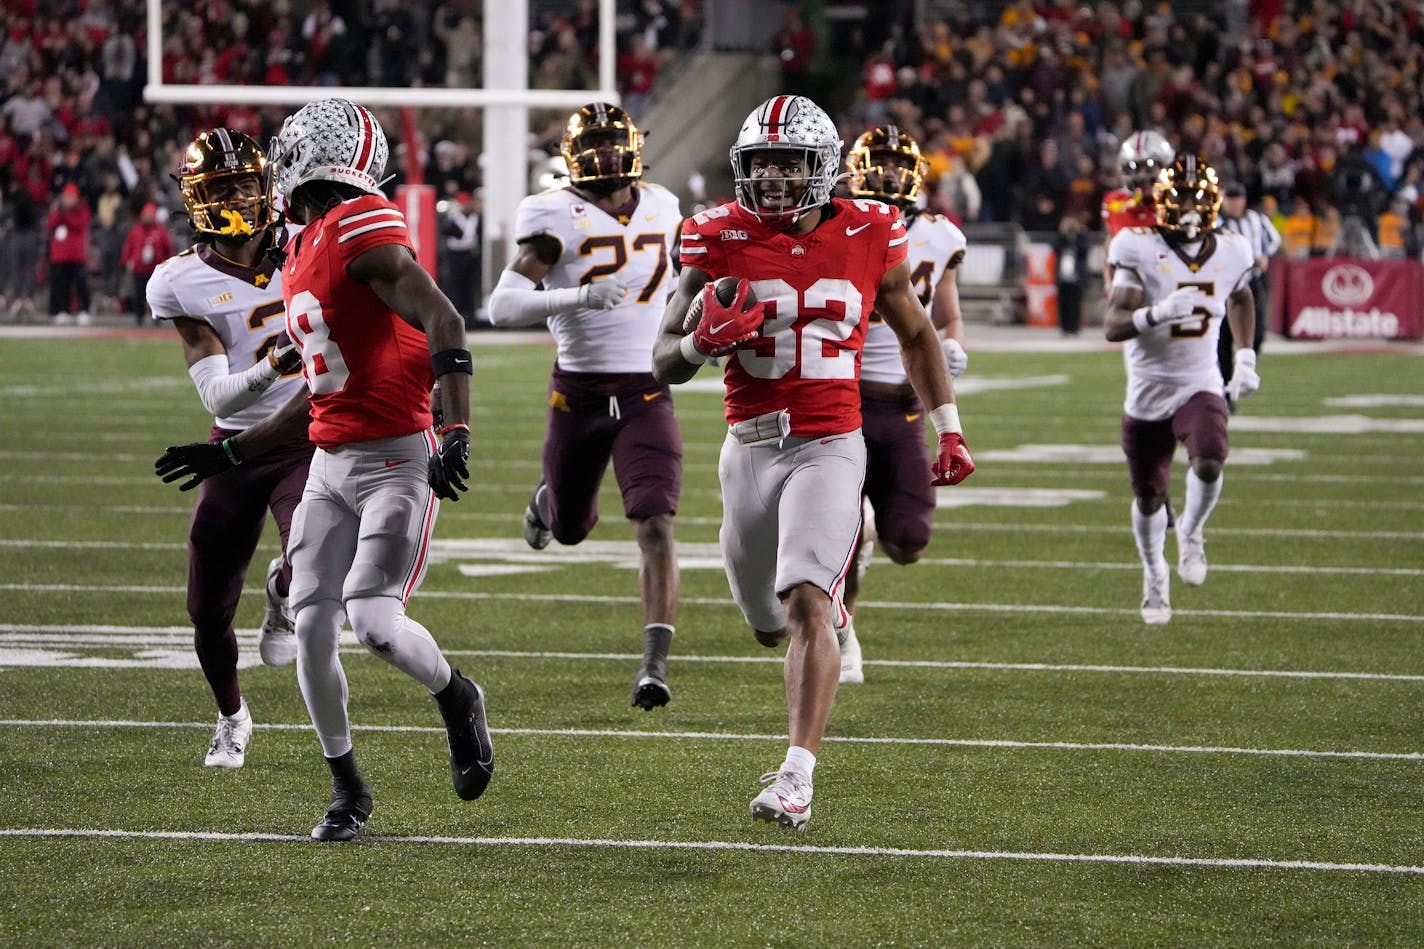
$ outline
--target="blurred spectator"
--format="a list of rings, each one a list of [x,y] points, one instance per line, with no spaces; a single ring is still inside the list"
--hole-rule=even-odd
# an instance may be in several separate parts
[[[480,231],[481,215],[475,198],[470,192],[460,191],[448,202],[441,225],[441,239],[437,261],[437,271],[441,288],[469,324],[473,319],[478,303],[476,293],[480,268]]]
[[[1394,260],[1409,259],[1418,259],[1420,255],[1419,242],[1415,233],[1409,203],[1405,198],[1396,196],[1391,202],[1379,219],[1378,228],[1378,245],[1381,258]]]
[[[1086,228],[1081,217],[1065,215],[1061,220],[1055,243],[1055,249],[1057,258],[1055,279],[1057,292],[1059,325],[1063,335],[1074,336],[1078,334],[1081,324],[1083,285],[1087,277],[1087,256],[1089,252],[1089,243]]]
[[[156,267],[174,254],[174,248],[171,236],[166,226],[158,221],[158,206],[150,201],[142,207],[138,218],[127,235],[119,261],[128,279],[126,306],[134,315],[136,323],[143,325],[147,313],[146,287]]]
[[[89,245],[88,234],[92,213],[81,195],[78,185],[72,182],[64,185],[45,223],[49,238],[49,273],[51,322],[57,325],[67,325],[77,321],[80,326],[91,323],[91,294],[86,271]]]
[[[1294,199],[1292,212],[1279,229],[1282,237],[1282,253],[1289,260],[1304,260],[1312,256],[1312,250],[1315,245],[1315,234],[1320,222],[1312,212],[1309,203],[1303,199]]]
[[[657,78],[659,66],[658,60],[641,34],[636,34],[632,37],[629,49],[620,55],[618,66],[619,79],[624,98],[623,105],[626,111],[638,121],[644,117],[648,100]]]
[[[811,61],[816,49],[816,38],[804,22],[799,5],[793,5],[786,10],[782,28],[773,36],[771,46],[779,62],[782,80],[781,92],[804,95],[809,92],[808,79]]]

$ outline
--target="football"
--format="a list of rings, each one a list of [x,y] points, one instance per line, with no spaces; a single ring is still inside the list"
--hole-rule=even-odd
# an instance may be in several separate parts
[[[718,301],[724,306],[730,306],[736,298],[737,288],[740,278],[728,276],[715,281],[714,288]],[[693,299],[687,310],[683,325],[684,333],[690,333],[696,328],[701,319],[703,307],[701,291]],[[749,285],[742,307],[743,310],[751,309],[757,302],[754,292]]]

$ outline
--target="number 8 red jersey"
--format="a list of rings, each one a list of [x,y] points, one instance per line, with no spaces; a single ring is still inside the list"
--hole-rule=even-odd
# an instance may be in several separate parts
[[[371,288],[348,277],[346,267],[367,250],[387,243],[412,248],[402,212],[382,197],[372,195],[343,202],[312,223],[293,241],[283,275],[288,331],[302,351],[304,375],[311,393],[310,439],[323,449],[343,444],[413,434],[431,426],[429,393],[434,383],[426,335],[392,311]]]
[[[793,436],[819,436],[852,431],[860,427],[859,371],[867,324],[884,274],[907,259],[907,234],[898,209],[876,201],[833,199],[822,207],[823,219],[809,234],[791,234],[769,227],[733,202],[709,209],[684,222],[680,251],[682,265],[694,267],[715,279],[725,276],[749,278],[757,299],[767,305],[760,338],[728,358],[725,372],[727,421],[731,423],[788,408]]]

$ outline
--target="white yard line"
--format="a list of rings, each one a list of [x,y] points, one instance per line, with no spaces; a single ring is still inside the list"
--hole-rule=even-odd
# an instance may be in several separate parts
[[[862,601],[863,607],[934,611],[1013,613],[1066,613],[1086,615],[1133,616],[1139,614],[1136,608],[1112,608],[1057,605],[1022,605],[952,602],[921,603],[886,601]],[[1186,616],[1417,623],[1424,622],[1424,615],[1402,614],[1277,611],[1195,610],[1175,609],[1174,616]],[[638,604],[642,601],[636,596],[610,595],[491,593],[470,591],[421,591],[419,598],[488,601],[579,603],[610,605]],[[165,587],[114,585],[110,586],[66,584],[0,584],[0,590],[16,589],[32,592],[64,592],[179,593],[183,588],[175,586]],[[729,607],[733,605],[728,598],[682,597],[680,605]],[[256,595],[261,591],[244,591],[245,595]]]
[[[1254,748],[1227,746],[1184,746],[1138,743],[1034,742],[999,739],[980,739],[826,736],[824,742],[852,745],[892,745],[1037,750],[1140,752],[1159,754],[1204,754],[1264,757],[1371,760],[1383,761],[1424,761],[1424,753]],[[785,742],[788,736],[784,734],[586,729],[490,728],[492,734],[524,736],[668,740]],[[158,721],[54,719],[50,720],[0,719],[0,727],[31,728],[212,729],[212,722],[162,722]],[[352,725],[356,731],[395,733],[446,734],[442,726]],[[310,724],[274,723],[256,723],[256,730],[310,732]]]
[[[1018,662],[866,659],[867,665],[892,668],[1144,675],[1283,678],[1287,679],[1404,682],[1424,682],[1424,675],[1341,671],[1255,669]],[[106,625],[38,624],[0,624],[0,645],[59,648],[83,645],[102,647],[143,646],[157,645],[187,647],[191,644],[192,629],[180,626],[158,627]],[[621,662],[639,660],[640,653],[474,649],[445,649],[445,654],[458,657]],[[769,651],[762,655],[695,655],[678,652],[670,659],[674,663],[745,664],[782,664],[780,654]],[[343,652],[349,655],[368,655],[347,631],[343,636]],[[241,642],[256,642],[257,631],[240,630],[236,633]]]
[[[685,851],[727,851],[772,854],[782,853],[813,856],[967,860],[1146,865],[1187,867],[1424,875],[1424,866],[1322,861],[1141,855],[1137,854],[1084,854],[953,849],[917,849],[865,846],[825,846],[751,843],[736,841],[673,841],[563,837],[468,837],[388,835],[370,834],[359,839],[357,845],[372,844],[449,845]],[[0,837],[23,838],[92,838],[166,840],[178,842],[311,844],[307,835],[173,831],[140,831],[82,828],[0,828]]]
[[[956,602],[866,601],[861,602],[862,607],[944,612],[1041,613],[1117,616],[1138,616],[1138,608],[1113,608],[1047,604],[1035,605]],[[1173,616],[1180,617],[1270,618],[1300,620],[1424,623],[1424,614],[1364,613],[1241,610],[1196,610],[1174,609]],[[417,594],[418,599],[600,604],[605,605],[641,604],[640,597],[627,595],[541,594],[424,590]],[[28,584],[0,583],[0,591],[13,590],[28,592],[149,593],[182,593],[184,588],[177,586],[49,584]],[[680,597],[679,605],[689,606],[734,607],[728,597]],[[243,595],[258,596],[262,591],[245,590]]]

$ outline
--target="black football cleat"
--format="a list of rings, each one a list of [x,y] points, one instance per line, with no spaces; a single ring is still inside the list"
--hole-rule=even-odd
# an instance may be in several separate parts
[[[666,683],[666,663],[673,632],[671,628],[661,624],[651,624],[644,629],[645,649],[632,692],[631,705],[648,711],[668,704],[672,694]]]
[[[476,683],[453,670],[450,684],[435,697],[447,730],[452,784],[457,795],[464,800],[474,800],[483,793],[494,772],[494,755],[492,741],[486,721],[484,693]]]
[[[333,790],[330,807],[321,820],[311,832],[312,839],[327,842],[343,842],[352,840],[370,816],[373,808],[373,801],[368,789],[364,785],[354,790]]]

